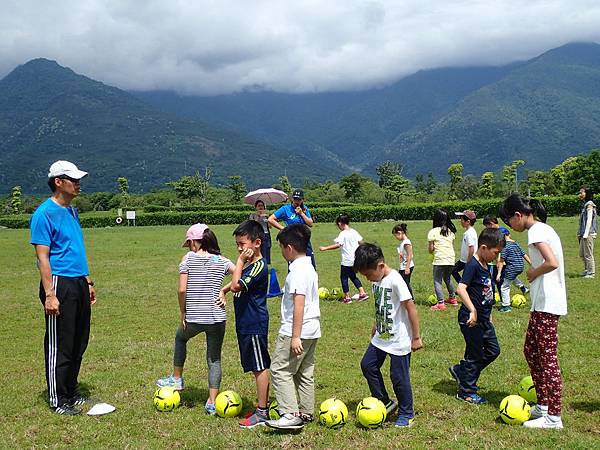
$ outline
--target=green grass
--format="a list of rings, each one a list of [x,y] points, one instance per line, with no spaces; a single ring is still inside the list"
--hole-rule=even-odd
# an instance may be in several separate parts
[[[430,222],[409,222],[409,233],[414,245],[416,266],[413,278],[425,348],[413,355],[411,371],[416,417],[413,428],[398,431],[388,422],[383,429],[368,431],[355,426],[353,410],[358,402],[370,393],[358,365],[368,343],[373,314],[371,302],[343,305],[337,302],[321,302],[322,339],[318,343],[316,369],[317,403],[335,395],[344,401],[352,412],[349,424],[335,432],[313,423],[298,434],[278,434],[261,430],[240,430],[235,419],[220,419],[207,416],[202,408],[207,392],[203,336],[190,341],[185,375],[187,384],[182,407],[171,413],[159,413],[152,408],[153,381],[171,371],[173,338],[178,319],[176,294],[178,261],[183,252],[181,245],[186,227],[151,227],[85,230],[89,259],[99,298],[93,310],[92,333],[80,377],[81,384],[92,396],[115,405],[117,412],[100,418],[81,417],[69,418],[50,413],[46,403],[42,344],[44,331],[43,312],[37,296],[39,278],[27,230],[0,230],[0,306],[1,377],[4,386],[0,401],[0,447],[141,448],[185,447],[204,448],[587,448],[600,447],[600,396],[597,383],[600,352],[597,338],[599,282],[576,277],[583,267],[577,255],[576,218],[550,219],[564,242],[570,314],[561,320],[559,350],[564,378],[563,413],[565,431],[529,431],[521,427],[504,425],[497,420],[497,407],[502,397],[515,392],[518,381],[529,372],[521,350],[529,312],[523,309],[507,315],[493,315],[503,353],[480,377],[481,392],[491,404],[477,407],[454,400],[455,384],[447,373],[447,365],[460,359],[465,346],[456,321],[456,309],[434,312],[419,302],[433,292],[430,265],[425,238]],[[232,305],[228,305],[229,322],[223,353],[223,389],[234,389],[241,394],[248,409],[256,398],[253,377],[240,369]],[[396,242],[391,234],[392,223],[360,223],[355,226],[367,240],[380,243],[394,268]],[[339,250],[316,254],[321,286],[339,286]],[[338,233],[333,224],[317,224],[314,230],[313,247],[330,243]],[[233,226],[214,226],[225,256],[236,257],[231,233]],[[279,298],[269,300],[271,317],[270,342],[276,336],[279,324]],[[286,265],[275,250],[274,259],[281,285],[286,275]],[[523,243],[525,236],[514,236]]]

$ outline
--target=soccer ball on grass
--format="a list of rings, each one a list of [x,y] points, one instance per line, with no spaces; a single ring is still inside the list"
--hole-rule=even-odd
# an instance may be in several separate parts
[[[379,400],[373,397],[364,398],[357,406],[356,413],[358,422],[365,428],[373,429],[382,426],[387,416],[387,412],[384,404]]]
[[[515,424],[519,425],[530,419],[530,412],[531,408],[525,399],[517,395],[510,395],[505,397],[500,404],[499,411],[501,419],[508,424]]]
[[[525,399],[528,403],[537,403],[537,396],[534,384],[531,376],[525,376],[520,382],[517,389],[518,394]]]
[[[318,290],[319,299],[323,301],[328,299],[330,295],[330,290],[325,287],[320,287]]]
[[[222,392],[217,395],[215,402],[216,412],[218,416],[223,417],[235,417],[239,415],[242,409],[243,405],[242,400],[239,394],[234,391],[228,390]]]
[[[319,420],[322,425],[332,429],[337,429],[342,427],[346,422],[348,415],[348,411],[346,405],[340,400],[334,397],[326,400],[321,403],[319,413]]]
[[[524,307],[527,303],[527,300],[525,296],[521,294],[516,294],[512,297],[511,302],[513,307],[518,308]]]
[[[180,405],[180,396],[179,392],[172,387],[162,387],[155,391],[153,399],[153,403],[156,409],[161,412],[172,411]]]

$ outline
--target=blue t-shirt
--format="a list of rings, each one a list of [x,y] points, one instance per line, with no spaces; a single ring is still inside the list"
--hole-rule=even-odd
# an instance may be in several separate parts
[[[467,292],[473,304],[477,311],[477,322],[489,321],[492,308],[495,302],[494,295],[494,283],[492,283],[492,276],[490,272],[487,268],[482,267],[477,258],[473,257],[466,264],[460,283],[467,285]],[[458,319],[460,323],[466,323],[469,316],[469,311],[463,304],[459,310]]]
[[[282,206],[274,212],[274,216],[279,220],[283,220],[286,226],[297,223],[305,224],[304,220],[301,216],[296,214],[295,207],[289,203]],[[308,218],[312,218],[309,209],[304,204],[305,214]]]
[[[82,232],[77,211],[74,207],[61,207],[49,198],[39,206],[31,218],[30,222],[31,244],[49,246],[49,256],[52,275],[71,277],[87,276],[89,273]]]
[[[506,241],[506,245],[501,252],[501,257],[505,260],[504,277],[509,280],[513,280],[524,271],[524,265],[523,258],[525,254],[523,250],[517,242],[511,241]]]
[[[243,270],[239,281],[242,287],[241,291],[234,294],[234,307],[236,322],[236,331],[240,334],[267,335],[269,319],[267,305],[268,277],[268,269],[264,259],[262,258],[254,263],[247,266]]]

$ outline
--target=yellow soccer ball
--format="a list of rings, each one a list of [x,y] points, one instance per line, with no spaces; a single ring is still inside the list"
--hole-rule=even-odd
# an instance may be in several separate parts
[[[328,299],[330,295],[330,290],[325,287],[320,287],[318,290],[319,299],[323,301]]]
[[[382,426],[385,421],[387,414],[385,406],[381,401],[373,397],[364,398],[357,406],[356,413],[358,422],[365,428],[373,429]]]
[[[279,405],[276,399],[272,401],[271,401],[269,405],[268,411],[269,417],[272,420],[278,420],[281,416],[279,409]]]
[[[521,294],[516,294],[512,296],[511,302],[512,306],[516,308],[520,308],[525,306],[527,304],[527,300],[525,296]]]
[[[348,410],[345,404],[340,400],[334,397],[326,400],[321,403],[319,413],[319,420],[321,424],[329,428],[336,429],[341,428],[346,423],[348,415]]]
[[[437,304],[437,298],[435,294],[431,294],[427,299],[427,304],[432,306],[436,304]]]
[[[235,417],[239,415],[242,410],[243,404],[240,395],[236,392],[229,390],[221,392],[217,395],[215,402],[216,412],[218,416],[223,417]]]
[[[334,288],[330,291],[329,300],[333,300],[338,301],[342,300],[344,295],[342,289],[337,287],[335,288]]]
[[[153,401],[155,408],[159,411],[163,412],[168,411],[172,411],[180,405],[180,395],[178,391],[171,387],[163,387],[156,390],[154,394]]]
[[[515,424],[519,425],[530,419],[530,412],[531,408],[525,399],[517,395],[510,395],[505,397],[500,404],[499,411],[501,419],[508,424]]]
[[[534,384],[531,376],[525,376],[520,382],[517,389],[518,394],[525,399],[528,403],[537,403],[537,396]]]

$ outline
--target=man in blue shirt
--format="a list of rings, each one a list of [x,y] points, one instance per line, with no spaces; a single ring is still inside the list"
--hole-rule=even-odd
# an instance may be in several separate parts
[[[282,206],[269,216],[268,221],[272,226],[279,230],[282,230],[286,227],[293,224],[300,223],[312,227],[314,223],[309,210],[304,204],[304,192],[300,189],[295,189],[292,195],[292,202]],[[311,243],[309,240],[306,256],[310,256],[312,265],[316,268],[316,263]],[[283,220],[285,227],[280,224],[278,220]]]
[[[50,407],[59,414],[74,415],[80,414],[80,408],[86,401],[79,390],[78,377],[83,355],[87,347],[90,328],[91,307],[96,301],[94,284],[90,279],[82,232],[77,211],[71,204],[72,200],[80,194],[80,180],[88,174],[78,169],[73,163],[66,161],[58,161],[51,165],[48,176],[48,183],[53,195],[40,205],[34,213],[30,221],[31,243],[35,248],[41,278],[40,287],[40,298],[45,311],[46,330],[44,342],[46,377]]]

